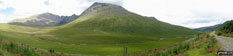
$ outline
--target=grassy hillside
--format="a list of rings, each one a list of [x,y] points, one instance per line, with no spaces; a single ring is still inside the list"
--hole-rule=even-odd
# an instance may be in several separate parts
[[[233,37],[233,20],[229,21],[228,21],[222,26],[217,30],[219,36],[220,35],[221,35]]]
[[[76,39],[76,41],[86,41],[83,39],[90,40],[83,43],[91,43],[106,42],[106,40],[110,41],[106,43],[119,42],[119,40],[123,40],[123,42],[127,41],[128,42],[132,42],[149,41],[154,40],[157,38],[171,37],[173,38],[187,35],[191,35],[196,32],[189,29],[183,27],[172,25],[145,17],[140,16],[135,14],[122,15],[114,14],[108,14],[104,13],[106,14],[99,14],[95,16],[91,16],[87,18],[80,18],[80,20],[76,20],[76,21],[64,26],[58,30],[52,31],[50,33],[56,36],[59,36],[58,40],[60,38],[62,39],[60,40],[69,39]],[[130,39],[136,39],[131,41]],[[88,20],[83,20],[86,19]]]
[[[210,37],[209,32],[204,32],[206,33],[203,33],[193,39],[194,40],[189,41],[185,41],[175,45],[167,47],[163,47],[161,48],[149,50],[142,52],[135,53],[130,55],[131,56],[217,56],[216,52],[219,50],[222,50],[218,43],[217,44],[217,40],[213,37],[215,36],[211,36]]]
[[[34,32],[42,29],[43,28],[38,28],[28,27],[22,26],[12,25],[0,23],[0,31],[8,31],[21,32]]]
[[[67,39],[61,40],[59,36],[52,35],[48,34],[33,33],[32,34],[26,33],[17,32],[13,31],[0,31],[0,38],[3,39],[12,41],[15,43],[19,43],[19,42],[33,47],[47,51],[52,50],[50,49],[55,50],[55,52],[68,54],[83,55],[119,55],[123,54],[123,47],[128,47],[129,49],[129,53],[132,53],[145,50],[162,47],[171,45],[176,44],[176,42],[184,41],[185,40],[189,38],[189,37],[171,38],[163,38],[163,40],[158,39],[160,38],[150,37],[146,37],[144,40],[143,36],[136,36],[130,35],[132,36],[118,35],[110,34],[107,36],[108,35],[99,34],[100,36],[93,34],[94,35],[89,34],[87,34],[91,36],[95,36],[98,38],[91,37],[93,38],[84,38],[81,40],[73,38],[74,39]],[[121,40],[126,42],[119,43],[120,41]],[[116,40],[116,42],[112,41],[114,39]],[[109,36],[109,40],[104,38],[108,38]],[[86,42],[90,42],[92,44],[90,44]],[[79,41],[80,42],[75,42],[75,41]],[[130,43],[128,42],[126,41],[130,41]],[[93,43],[96,42],[98,43]],[[113,38],[114,36],[115,38]],[[104,36],[101,36],[102,35]],[[134,39],[135,38],[137,39]]]

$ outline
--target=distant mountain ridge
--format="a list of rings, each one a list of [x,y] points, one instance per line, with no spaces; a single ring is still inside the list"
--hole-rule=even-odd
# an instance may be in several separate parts
[[[228,23],[229,22],[233,20],[231,20],[229,21],[223,22],[225,23],[218,24],[211,26],[202,27],[194,29],[193,30],[205,32],[206,31],[213,31],[217,30],[223,26],[223,25]]]
[[[194,30],[206,32],[204,31],[212,31],[216,30],[221,26],[224,24],[218,24],[213,26],[202,27],[194,29]]]
[[[31,26],[42,26],[40,27],[47,26],[57,26],[66,24],[78,18],[79,16],[74,14],[71,16],[61,16],[50,13],[44,13],[42,14],[34,15],[27,18],[20,19],[16,19],[12,21],[9,22],[9,24],[16,25]]]

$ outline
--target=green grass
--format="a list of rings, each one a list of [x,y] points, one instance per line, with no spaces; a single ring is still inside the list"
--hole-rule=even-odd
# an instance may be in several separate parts
[[[216,46],[214,47],[213,47],[215,51],[211,52],[206,52],[207,50],[203,47],[207,47],[209,45],[205,43],[206,44],[201,45],[200,48],[194,49],[192,49],[184,53],[185,56],[217,56],[217,54],[216,54],[218,49],[220,48]]]
[[[200,35],[193,40],[194,41],[188,42],[182,42],[178,44],[172,46],[159,48],[158,49],[154,49],[142,52],[137,53],[131,56],[217,56],[217,54],[216,54],[218,50],[221,50],[220,46],[217,44],[217,40],[212,36],[207,35],[210,33],[204,33]]]
[[[22,26],[12,25],[0,23],[0,31],[9,31],[13,32],[11,31],[16,32],[34,32],[42,29],[40,28],[35,28]]]
[[[206,39],[203,38],[207,38],[206,37],[202,38],[202,41],[200,42],[193,43],[197,45],[198,44],[200,44],[200,46],[196,48],[194,48],[183,53],[185,56],[217,56],[217,54],[216,54],[218,50],[221,50],[221,46],[220,48],[219,44],[217,44],[217,40],[215,38],[211,37],[210,37]],[[213,50],[210,52],[206,51],[209,49]]]
[[[10,53],[4,50],[0,49],[0,53],[4,56],[12,56]]]
[[[109,44],[101,43],[103,44],[89,44],[85,45],[71,44],[63,44],[55,41],[47,40],[43,40],[39,38],[35,37],[29,37],[31,36],[24,33],[5,32],[1,34],[0,33],[1,38],[9,40],[16,42],[20,42],[33,47],[40,48],[47,50],[51,49],[51,48],[55,50],[55,52],[60,52],[65,53],[76,54],[93,55],[118,55],[123,53],[123,47],[128,47],[129,49],[129,53],[131,53],[145,50],[167,46],[175,44],[177,42],[182,41],[188,38],[168,38],[161,41],[146,41],[139,43],[131,43],[127,44],[123,43]],[[6,33],[10,33],[12,34],[8,34]]]

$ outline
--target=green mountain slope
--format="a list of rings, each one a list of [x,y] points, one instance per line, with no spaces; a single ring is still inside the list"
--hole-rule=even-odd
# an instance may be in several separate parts
[[[233,20],[229,21],[227,21],[224,25],[219,28],[218,30],[223,32],[226,33],[232,33],[233,31]]]
[[[179,26],[177,26],[166,23],[156,20],[146,17],[135,14],[128,11],[123,8],[123,7],[111,4],[101,3],[96,3],[92,5],[92,6],[82,13],[79,19],[72,22],[66,25],[62,26],[56,30],[49,32],[52,34],[58,36],[63,39],[78,39],[75,41],[85,41],[86,43],[86,40],[82,40],[87,38],[89,41],[89,38],[93,38],[92,41],[94,41],[97,39],[103,39],[103,41],[107,41],[105,40],[112,41],[118,41],[122,40],[130,42],[129,39],[133,39],[137,40],[137,37],[133,38],[128,38],[128,36],[144,36],[142,37],[138,37],[138,39],[143,41],[143,39],[148,40],[154,40],[150,38],[145,38],[148,37],[157,37],[161,38],[166,37],[174,37],[191,35],[195,33],[195,32],[187,28]],[[87,43],[92,43],[91,40]],[[120,39],[116,39],[120,37],[122,38]],[[106,37],[107,38],[102,38],[102,37]]]
[[[229,36],[233,37],[233,20],[232,20],[225,22],[217,31],[219,36],[222,32],[224,34],[222,35]]]

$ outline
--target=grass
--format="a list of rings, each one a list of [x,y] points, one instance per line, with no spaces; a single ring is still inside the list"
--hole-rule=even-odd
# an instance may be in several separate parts
[[[218,50],[221,50],[221,46],[220,48],[219,44],[217,44],[217,40],[214,38],[213,37],[213,36],[206,37],[206,35],[203,36],[202,34],[203,38],[198,41],[202,41],[200,42],[196,41],[195,43],[194,41],[194,46],[196,43],[196,45],[200,44],[199,47],[195,48],[194,48],[183,53],[185,56],[217,56],[217,54],[216,54]]]
[[[6,51],[1,49],[0,52],[3,56],[13,56],[8,52]]]
[[[29,27],[22,26],[12,25],[0,23],[0,31],[5,31],[18,32],[33,32],[41,30],[41,28],[37,28]]]
[[[164,40],[157,41],[160,39],[156,37],[150,37],[140,38],[144,36],[137,37],[139,36],[127,36],[127,38],[122,38],[126,35],[122,35],[122,37],[119,36],[121,35],[111,35],[104,37],[103,36],[97,37],[102,39],[107,38],[112,38],[115,40],[113,40],[109,39],[113,42],[107,41],[105,42],[107,43],[101,42],[97,42],[98,41],[105,41],[100,39],[95,39],[96,43],[91,42],[91,40],[88,40],[90,38],[84,39],[81,40],[87,40],[87,41],[88,42],[82,41],[86,43],[83,44],[82,42],[78,43],[75,43],[75,40],[78,40],[80,39],[71,40],[73,39],[68,39],[71,41],[63,42],[59,42],[63,40],[57,40],[55,39],[58,37],[52,36],[42,39],[44,38],[41,36],[45,36],[49,34],[37,34],[39,33],[31,34],[27,32],[25,33],[11,31],[11,28],[6,28],[4,29],[9,29],[9,31],[3,30],[5,31],[0,31],[0,37],[3,39],[10,40],[14,42],[19,42],[36,48],[40,48],[45,50],[54,49],[55,51],[55,52],[72,54],[85,55],[121,55],[123,52],[123,47],[128,47],[129,49],[129,53],[132,53],[150,49],[162,47],[172,45],[178,42],[188,39],[189,38],[164,38]],[[124,40],[127,42],[116,41],[118,40]],[[18,31],[21,31],[26,30],[24,29],[20,30]],[[132,39],[130,38],[135,38],[134,37],[138,39]],[[128,42],[126,40],[132,40]],[[118,39],[114,39],[115,38],[120,38]],[[36,30],[38,29],[34,29],[32,30]],[[95,36],[97,35],[92,34]],[[16,26],[14,27],[19,27],[17,26]],[[31,31],[29,30],[28,30],[29,32]],[[88,35],[86,36],[91,36],[89,35]],[[109,40],[107,39],[106,39],[104,40]],[[68,40],[66,39],[65,39],[64,40]],[[81,45],[82,44],[84,45]]]
[[[85,45],[73,44],[63,44],[58,42],[47,40],[42,40],[38,38],[34,37],[30,37],[30,35],[24,35],[20,33],[11,33],[11,35],[6,34],[0,34],[0,35],[4,35],[0,37],[2,38],[16,42],[20,42],[33,47],[40,48],[47,50],[51,49],[51,48],[55,50],[55,52],[68,53],[73,54],[77,54],[94,55],[110,55],[114,54],[118,55],[123,53],[123,47],[126,47],[126,45],[129,49],[129,53],[131,53],[146,50],[150,49],[155,48],[166,46],[172,45],[176,43],[177,42],[182,41],[188,38],[168,38],[161,41],[147,41],[139,43],[133,43],[125,44],[121,43],[115,44],[103,44],[105,43],[99,44],[89,44]],[[44,45],[39,45],[42,44]],[[15,36],[12,36],[13,35]]]
[[[136,54],[139,56],[217,56],[217,54],[216,54],[218,50],[221,50],[221,47],[217,44],[217,40],[211,36],[207,35],[210,33],[204,33],[194,39],[193,41],[189,42],[185,42],[172,46],[168,47],[164,47],[154,50],[146,51],[142,53]]]

